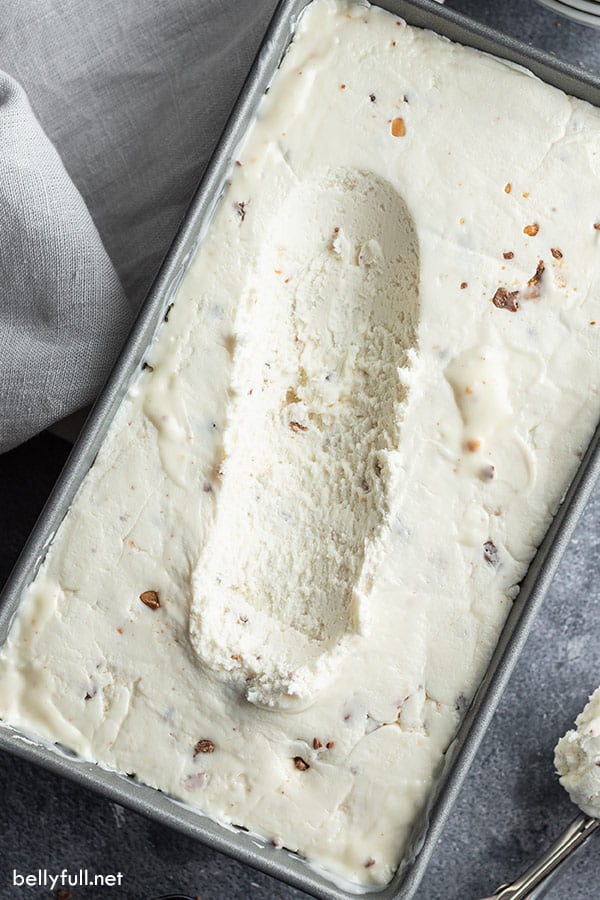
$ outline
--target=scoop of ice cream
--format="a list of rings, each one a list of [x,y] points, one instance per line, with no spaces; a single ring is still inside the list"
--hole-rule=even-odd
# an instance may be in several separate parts
[[[591,696],[587,704],[576,720],[576,730],[569,730],[560,740],[555,749],[554,763],[560,778],[560,783],[567,791],[573,802],[584,812],[593,817],[600,817],[600,686]]]
[[[215,515],[210,534],[194,572],[190,629],[192,642],[201,659],[214,673],[241,687],[251,702],[275,706],[310,702],[330,678],[355,633],[363,634],[369,617],[367,608],[373,573],[382,556],[390,515],[390,480],[398,445],[410,352],[415,348],[418,313],[418,245],[412,219],[403,200],[388,183],[370,173],[342,170],[296,185],[279,211],[258,263],[257,284],[236,319],[230,405],[214,492]]]

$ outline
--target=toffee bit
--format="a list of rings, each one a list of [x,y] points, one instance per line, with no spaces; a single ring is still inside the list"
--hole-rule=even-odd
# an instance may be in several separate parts
[[[538,262],[534,275],[529,279],[527,283],[529,287],[537,287],[542,279],[543,274],[545,270],[545,266],[544,261],[540,259]]]
[[[483,553],[485,561],[494,568],[498,566],[500,559],[498,551],[494,543],[490,539],[483,544]]]
[[[313,740],[313,749],[316,750],[320,749],[324,746],[319,738],[315,737]]]
[[[471,439],[467,441],[466,446],[469,452],[475,452],[479,449],[481,445],[481,441],[476,439]]]
[[[497,308],[515,312],[519,309],[518,299],[519,291],[509,291],[505,288],[499,287],[492,298],[492,302]]]
[[[200,739],[195,745],[193,751],[193,758],[196,758],[197,755],[201,753],[205,754],[214,752],[215,746],[213,742],[207,739]]]
[[[139,599],[141,600],[144,605],[153,610],[157,610],[161,606],[158,593],[154,590],[148,590],[143,592],[139,595]]]
[[[300,771],[304,771],[309,770],[310,766],[303,758],[299,756],[295,756],[293,759],[295,767]]]
[[[376,95],[373,93],[372,92],[369,96],[369,98],[372,103],[375,103],[376,101]]]
[[[600,231],[600,222],[596,222],[592,225],[595,230]]]
[[[406,127],[403,117],[397,117],[392,120],[391,125],[391,134],[395,137],[402,137],[406,135]]]
[[[466,281],[462,281],[460,285],[460,289],[463,290],[467,288],[468,287],[468,283]]]
[[[509,260],[514,258],[514,254],[515,255],[513,251],[506,251],[502,253],[504,260]]]
[[[504,187],[504,191],[506,194],[510,194],[512,189],[512,187],[511,183],[506,183]]]
[[[171,303],[167,308],[164,317],[164,321],[168,323],[170,313],[175,303]]]
[[[553,248],[555,247],[551,248],[551,252],[552,256],[556,259],[560,259],[564,256],[559,248]]]
[[[290,429],[296,433],[308,431],[308,427],[304,425],[297,421],[291,421],[289,424]]]
[[[244,222],[246,214],[246,201],[239,201],[234,204],[234,207],[242,223]]]
[[[232,359],[236,348],[237,340],[235,334],[229,334],[225,336],[223,343],[224,347],[229,355]]]
[[[326,749],[330,750],[334,748],[335,744],[335,742],[333,741],[328,741],[326,744]]]
[[[527,235],[532,237],[537,235],[539,231],[539,227],[538,223],[534,223],[527,225],[523,228],[523,233]]]
[[[87,692],[84,698],[85,701],[87,701],[91,700],[93,695],[88,692]]]
[[[364,864],[364,868],[369,868],[375,865],[375,859],[371,857],[369,857]]]

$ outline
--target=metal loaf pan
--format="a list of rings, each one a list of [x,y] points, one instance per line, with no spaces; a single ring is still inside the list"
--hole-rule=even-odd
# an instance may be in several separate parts
[[[222,193],[238,147],[293,35],[295,22],[309,0],[280,0],[279,4],[249,76],[216,151],[157,278],[110,377],[8,581],[0,601],[0,644],[4,642],[24,589],[31,583],[52,539],[96,455],[117,408],[140,367],[145,354],[175,294]],[[502,633],[486,675],[456,737],[446,755],[444,773],[437,790],[415,827],[412,849],[391,883],[377,895],[384,900],[407,900],[414,895],[454,801],[515,664],[565,548],[600,471],[600,431],[596,433],[564,501],[532,563]],[[355,896],[320,875],[297,856],[274,848],[244,831],[222,827],[196,811],[151,788],[82,760],[60,748],[44,745],[0,722],[0,747],[65,776],[163,824],[176,829],[319,898],[334,900]],[[476,23],[429,0],[382,0],[378,4],[413,25],[428,28],[461,43],[527,67],[546,82],[600,106],[600,80]]]

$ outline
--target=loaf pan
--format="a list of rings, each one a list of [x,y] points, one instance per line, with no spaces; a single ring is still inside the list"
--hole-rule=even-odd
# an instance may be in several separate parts
[[[309,0],[281,0],[215,153],[120,356],[0,597],[0,644],[4,643],[24,590],[33,581],[47,549],[95,457],[120,402],[138,374],[142,361],[175,295],[222,194],[237,151],[293,35],[295,24]],[[376,895],[383,900],[409,900],[416,891],[448,815],[525,642],[565,548],[600,471],[600,435],[597,431],[557,514],[530,567],[500,637],[492,661],[459,730],[446,755],[443,776],[415,826],[413,838],[406,857],[391,883]],[[355,895],[323,876],[294,854],[272,848],[270,843],[240,829],[222,827],[190,807],[144,785],[80,759],[61,748],[45,744],[0,722],[0,747],[72,780],[155,820],[324,900],[341,900]],[[600,81],[546,54],[487,28],[429,0],[385,0],[377,4],[414,25],[432,30],[448,38],[528,68],[546,82],[596,105],[600,105]]]

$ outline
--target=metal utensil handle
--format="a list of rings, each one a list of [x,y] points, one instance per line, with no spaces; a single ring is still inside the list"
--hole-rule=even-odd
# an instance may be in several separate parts
[[[579,846],[591,835],[600,824],[600,820],[581,813],[566,829],[544,854],[517,879],[510,884],[500,887],[493,895],[493,900],[525,900],[531,891],[543,881],[561,863]]]
[[[178,894],[170,894],[168,895],[162,895],[159,897],[155,898],[155,900],[193,900],[195,899],[188,895]]]

